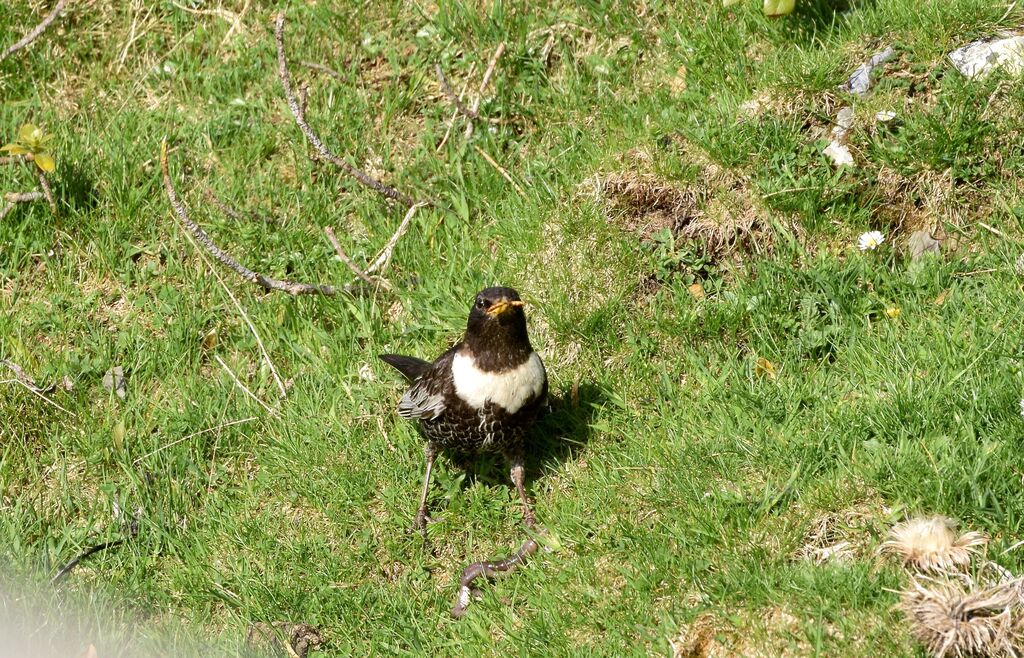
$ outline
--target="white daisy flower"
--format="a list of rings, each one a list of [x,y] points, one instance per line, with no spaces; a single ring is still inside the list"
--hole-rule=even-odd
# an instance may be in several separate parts
[[[858,241],[858,246],[861,251],[874,250],[883,243],[885,239],[882,233],[878,231],[870,231],[861,235]]]

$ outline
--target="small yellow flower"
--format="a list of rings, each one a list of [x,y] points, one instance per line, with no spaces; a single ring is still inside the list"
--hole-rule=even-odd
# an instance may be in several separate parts
[[[894,306],[886,308],[885,313],[886,316],[893,319],[899,317],[901,313],[901,309],[897,306]]]

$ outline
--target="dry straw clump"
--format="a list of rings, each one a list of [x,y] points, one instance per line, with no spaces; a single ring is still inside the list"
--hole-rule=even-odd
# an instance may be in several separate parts
[[[911,632],[935,658],[984,656],[994,658],[1018,658],[1024,655],[1024,579],[1019,578],[981,589],[968,577],[965,582],[948,580],[938,581],[925,578],[914,578],[903,594],[901,606],[911,625]]]
[[[987,542],[987,538],[983,533],[971,531],[958,536],[955,532],[955,523],[946,517],[937,516],[928,518],[915,518],[896,525],[890,530],[888,539],[882,544],[882,550],[895,553],[902,557],[904,564],[911,565],[922,571],[943,572],[960,569],[968,565],[971,559]]]
[[[595,195],[610,205],[609,220],[646,241],[663,229],[668,229],[673,236],[693,243],[714,260],[770,252],[775,230],[769,212],[760,205],[760,197],[748,177],[738,172],[721,167],[692,145],[684,143],[679,146],[698,170],[694,180],[688,182],[668,180],[653,173],[653,156],[640,150],[630,151],[622,157],[624,168],[620,171],[597,175],[592,181]]]

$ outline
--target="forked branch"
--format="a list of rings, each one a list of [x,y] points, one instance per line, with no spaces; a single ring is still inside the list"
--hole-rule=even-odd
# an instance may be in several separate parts
[[[7,48],[0,53],[0,63],[12,54],[31,44],[34,41],[53,23],[63,9],[67,0],[58,0],[50,12],[39,24],[27,33],[24,37]]]
[[[175,213],[182,224],[196,240],[220,263],[239,274],[243,278],[268,290],[277,290],[293,295],[311,294],[336,295],[338,290],[328,285],[310,284],[277,280],[255,272],[242,265],[235,259],[216,245],[205,232],[191,219],[176,192],[169,171],[166,139],[161,144],[160,161],[165,191]]]
[[[276,19],[275,32],[278,60],[278,72],[289,108],[297,124],[309,142],[321,157],[330,162],[354,178],[363,185],[376,191],[387,198],[397,201],[407,206],[412,206],[416,203],[412,198],[374,178],[362,170],[357,168],[327,149],[316,133],[311,128],[305,118],[305,114],[296,97],[288,70],[284,44],[284,27],[285,17],[282,11]]]

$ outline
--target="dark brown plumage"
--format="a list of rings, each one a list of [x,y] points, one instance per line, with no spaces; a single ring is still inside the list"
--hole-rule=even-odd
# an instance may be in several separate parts
[[[483,290],[476,297],[471,309],[464,338],[432,363],[412,357],[386,354],[379,357],[400,371],[412,383],[397,406],[401,417],[418,420],[426,441],[426,473],[415,526],[423,530],[428,519],[426,500],[433,463],[440,451],[447,450],[474,453],[489,451],[504,453],[511,463],[511,477],[522,501],[526,524],[532,527],[534,518],[524,487],[523,442],[526,432],[540,411],[547,394],[547,379],[542,361],[530,346],[522,300],[512,288],[495,287]]]

